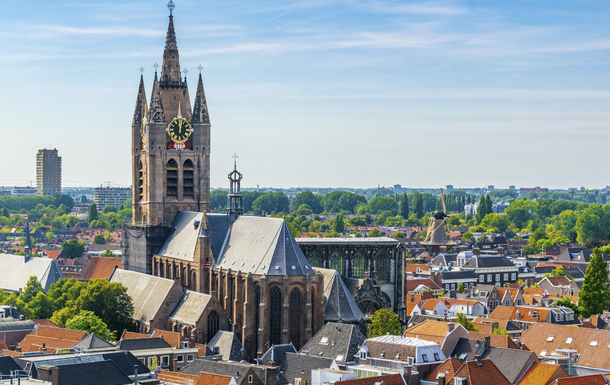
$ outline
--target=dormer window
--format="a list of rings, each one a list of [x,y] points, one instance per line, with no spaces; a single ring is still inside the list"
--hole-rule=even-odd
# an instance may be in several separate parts
[[[428,362],[428,359],[427,354],[422,354],[422,358],[423,362]]]

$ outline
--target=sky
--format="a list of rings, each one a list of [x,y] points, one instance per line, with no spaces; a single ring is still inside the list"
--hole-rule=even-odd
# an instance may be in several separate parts
[[[211,187],[227,187],[234,152],[246,187],[339,187],[362,188],[400,184],[404,187],[436,188],[451,184],[457,187],[497,187],[601,188],[610,183],[607,170],[610,158],[610,1],[419,1],[365,0],[197,1],[175,0],[174,20],[182,69],[186,68],[192,102],[194,98],[199,65],[204,66],[202,73],[212,126]],[[155,62],[161,64],[169,13],[166,0],[139,2],[97,1],[29,1],[3,1],[0,16],[0,163],[0,186],[35,184],[35,155],[39,148],[57,148],[63,159],[63,186],[125,186],[131,183],[130,131],[142,65],[147,95],[151,94]]]

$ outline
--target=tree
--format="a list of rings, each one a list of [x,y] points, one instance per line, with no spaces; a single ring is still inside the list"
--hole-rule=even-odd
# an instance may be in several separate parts
[[[465,242],[470,241],[474,243],[476,240],[472,232],[465,232],[462,237],[462,241]]]
[[[371,230],[368,236],[369,237],[380,237],[381,235],[381,234],[378,228],[373,228],[375,229]]]
[[[66,258],[71,259],[77,258],[81,256],[85,251],[86,243],[84,242],[80,242],[75,239],[67,241],[62,244],[62,251],[66,257]]]
[[[115,258],[116,256],[111,250],[107,249],[106,249],[99,255],[102,257],[111,258]]]
[[[564,266],[560,266],[552,270],[552,271],[553,272],[544,274],[544,277],[559,277],[564,276],[571,280],[573,280],[573,278],[567,274],[567,271],[566,271]]]
[[[422,195],[419,193],[415,193],[413,197],[413,204],[414,212],[417,216],[418,219],[424,217],[423,200]]]
[[[464,293],[464,286],[463,282],[459,282],[457,287],[457,291],[461,293]]]
[[[507,336],[509,336],[507,330],[499,327],[493,329],[492,334]]]
[[[567,297],[563,297],[555,301],[554,304],[556,306],[566,307],[571,309],[577,316],[580,314],[578,306],[571,301],[571,298]]]
[[[105,236],[101,234],[96,234],[93,241],[94,244],[106,244],[106,238]]]
[[[116,331],[131,330],[134,324],[133,317],[133,313],[134,309],[132,299],[127,293],[127,288],[119,283],[109,282],[103,279],[93,279],[88,282],[86,287],[81,292],[74,304],[76,310],[89,310],[93,312],[105,322],[110,330]]]
[[[458,313],[457,316],[456,321],[460,324],[468,331],[479,332],[479,331],[472,322],[468,320],[468,319],[464,313]]]
[[[301,237],[299,229],[298,229],[294,223],[287,223],[287,224],[289,227],[292,234],[295,238],[299,238]]]
[[[256,213],[260,214],[264,211],[269,214],[273,213],[288,212],[289,210],[289,200],[287,196],[281,192],[276,193],[265,193],[260,196],[253,201],[252,206],[252,210]]]
[[[323,212],[322,199],[323,197],[320,195],[316,195],[309,191],[305,191],[296,195],[291,204],[291,211],[295,211],[300,208],[303,204],[307,205],[313,212],[318,214]]]
[[[393,234],[392,238],[396,239],[403,238],[405,237],[403,233],[399,231],[397,231]]]
[[[55,239],[54,233],[50,231],[49,232],[45,232],[47,233],[45,234],[49,244],[53,243]]]
[[[89,224],[93,221],[97,220],[98,218],[98,214],[97,207],[95,203],[93,203],[89,206],[88,211],[87,224]]]
[[[343,233],[345,227],[343,218],[341,214],[337,214],[337,215],[334,222],[333,230],[338,233]]]
[[[36,297],[37,294],[41,292],[44,293],[44,289],[38,280],[36,276],[31,276],[28,280],[25,287],[21,293],[19,294],[19,298],[26,304]]]
[[[26,304],[28,318],[33,319],[50,319],[54,311],[54,302],[48,295],[43,292],[38,292],[34,298],[30,302]]]
[[[90,334],[94,334],[103,339],[109,338],[112,341],[116,341],[116,331],[110,331],[105,323],[91,311],[81,310],[78,314],[66,321],[65,326],[67,329],[80,330],[85,331]]]
[[[377,214],[384,211],[390,211],[392,216],[397,215],[399,210],[398,203],[394,198],[385,196],[376,196],[368,202],[368,212],[373,214]]]
[[[601,250],[597,248],[594,250],[587,268],[583,284],[579,293],[579,307],[580,313],[584,318],[588,318],[592,315],[600,314],[604,311],[610,309],[610,290],[608,286],[609,279],[608,278],[607,265],[602,256]]]
[[[407,194],[402,194],[398,204],[399,204],[399,210],[398,214],[404,218],[409,218],[410,213],[409,212],[409,203]]]
[[[372,338],[389,334],[392,335],[401,335],[402,331],[402,324],[399,316],[390,309],[379,309],[372,315],[371,322],[368,326],[368,337]]]

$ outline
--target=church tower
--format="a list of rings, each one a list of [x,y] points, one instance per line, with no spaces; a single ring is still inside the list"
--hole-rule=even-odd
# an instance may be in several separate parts
[[[210,122],[201,73],[199,75],[194,107],[191,108],[186,76],[188,70],[181,72],[173,16],[174,3],[170,0],[168,7],[170,12],[160,76],[157,71],[158,66],[155,62],[155,74],[150,101],[147,105],[143,76],[141,76],[132,125],[132,159],[133,213],[132,224],[126,227],[128,237],[134,238],[146,233],[146,255],[139,255],[134,243],[124,240],[125,252],[124,261],[130,270],[151,273],[151,259],[169,231],[169,227],[179,211],[208,212],[210,207]]]

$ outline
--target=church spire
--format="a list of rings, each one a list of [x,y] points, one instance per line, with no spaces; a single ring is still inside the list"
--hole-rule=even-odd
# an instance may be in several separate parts
[[[234,170],[227,176],[230,181],[230,187],[229,192],[227,198],[228,203],[227,212],[231,223],[235,221],[239,216],[243,214],[242,196],[240,187],[242,178],[242,174],[237,171],[236,166],[236,160],[238,156],[234,153]]]
[[[132,122],[132,127],[142,127],[143,118],[148,116],[148,109],[145,91],[143,77],[142,73],[140,80],[139,88],[137,98],[134,114]]]
[[[195,124],[210,124],[210,122],[206,100],[204,90],[202,77],[200,72],[198,83],[196,95],[193,112],[192,123]]]
[[[161,77],[161,82],[181,82],[181,75],[178,50],[176,40],[176,36],[174,28],[173,17],[172,12],[175,6],[171,0],[167,7],[170,9],[169,22],[163,58],[163,61]]]
[[[150,106],[150,115],[149,122],[161,122],[165,123],[165,116],[162,102],[161,95],[158,78],[157,79],[157,74],[155,71],[155,75],[152,92]]]

